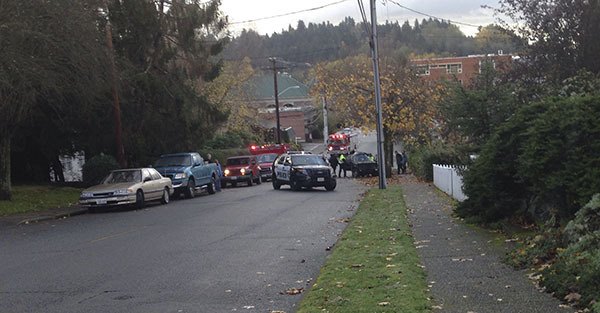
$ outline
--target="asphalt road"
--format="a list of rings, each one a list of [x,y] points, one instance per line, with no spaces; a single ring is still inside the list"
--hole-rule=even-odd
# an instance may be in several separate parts
[[[0,312],[230,312],[235,311],[250,312],[293,311],[303,295],[287,295],[286,290],[293,288],[308,288],[316,277],[328,254],[345,225],[342,219],[353,214],[357,206],[357,199],[365,188],[349,179],[339,179],[337,189],[332,193],[320,188],[310,191],[292,192],[285,186],[279,191],[273,190],[270,183],[249,187],[230,188],[214,195],[203,195],[194,199],[173,201],[168,205],[152,205],[143,210],[129,210],[91,214],[36,224],[0,228]]]

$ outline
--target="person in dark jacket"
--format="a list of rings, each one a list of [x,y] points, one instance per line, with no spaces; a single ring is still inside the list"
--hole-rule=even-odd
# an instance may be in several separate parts
[[[402,153],[402,163],[401,169],[402,167],[402,172],[403,174],[406,173],[407,167],[408,158],[406,153],[404,150]]]
[[[401,154],[397,151],[395,151],[395,154],[397,166],[397,174],[400,174],[402,169],[403,158],[402,154]]]
[[[338,164],[338,160],[336,156],[333,154],[331,154],[329,160],[329,162],[331,166],[333,169],[333,174],[335,175]]]

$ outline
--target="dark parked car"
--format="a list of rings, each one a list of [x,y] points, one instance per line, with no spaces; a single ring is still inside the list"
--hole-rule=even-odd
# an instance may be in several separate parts
[[[232,186],[236,186],[238,182],[246,182],[248,186],[252,186],[255,183],[260,185],[262,181],[260,173],[260,167],[255,155],[250,155],[246,156],[238,156],[227,158],[221,181],[222,183],[222,187],[226,187],[228,183]]]
[[[304,187],[306,188],[319,187],[325,187],[326,190],[331,191],[336,188],[336,180],[333,176],[332,170],[324,157],[318,155],[308,154],[283,154],[277,158],[273,165],[273,178],[272,182],[274,190],[279,190],[282,185],[290,185],[291,189],[295,190],[299,190]]]
[[[353,177],[369,176],[370,175],[374,176],[378,176],[378,165],[373,155],[368,153],[362,152],[356,152],[347,158],[348,165]]]

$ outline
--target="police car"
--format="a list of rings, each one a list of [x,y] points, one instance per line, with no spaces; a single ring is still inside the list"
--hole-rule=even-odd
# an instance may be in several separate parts
[[[274,190],[279,190],[282,185],[290,185],[292,190],[299,190],[304,187],[306,188],[317,187],[325,187],[326,190],[331,191],[335,189],[337,184],[335,179],[332,174],[332,170],[327,162],[322,156],[310,154],[292,154],[286,153],[279,156],[273,163],[273,177],[272,182]]]

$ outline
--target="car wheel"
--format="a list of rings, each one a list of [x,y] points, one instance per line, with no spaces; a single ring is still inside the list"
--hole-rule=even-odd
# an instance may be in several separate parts
[[[194,198],[195,196],[195,180],[192,178],[188,180],[187,189],[186,187],[185,194],[186,198]]]
[[[277,179],[272,179],[272,184],[274,189],[276,190],[280,190],[281,185]]]
[[[136,193],[136,200],[135,205],[136,209],[140,209],[144,208],[145,204],[144,194],[142,190],[138,190]]]
[[[326,185],[325,188],[328,191],[333,191],[336,187],[336,182],[334,181],[332,181]]]
[[[298,182],[294,181],[290,181],[290,185],[292,190],[296,191],[301,190],[301,186]]]
[[[163,195],[161,199],[161,203],[164,204],[168,204],[170,201],[170,192],[168,187],[165,187],[164,191],[163,189]]]
[[[214,194],[216,193],[215,186],[215,178],[213,177],[211,177],[211,180],[207,187],[207,192],[210,194]]]

